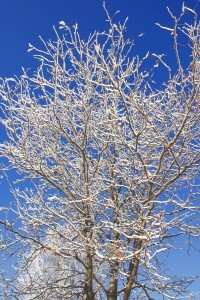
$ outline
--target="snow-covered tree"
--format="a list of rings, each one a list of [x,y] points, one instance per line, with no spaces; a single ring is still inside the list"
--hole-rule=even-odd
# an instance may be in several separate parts
[[[69,251],[70,246],[69,241],[76,240],[76,235],[69,234],[68,230],[66,229],[62,231],[63,237],[53,231],[46,232],[45,241],[50,249],[41,248],[34,244],[30,248],[24,255],[20,263],[20,273],[15,284],[15,295],[24,300],[37,299],[45,300],[83,299],[82,294],[82,289],[78,287],[82,284],[79,283],[84,280],[83,275],[83,269],[73,256],[73,252],[67,257],[59,254],[63,251]],[[65,239],[67,235],[68,239]]]
[[[30,44],[30,49],[39,61],[39,66],[33,75],[25,69],[22,77],[2,80],[0,88],[2,117],[1,122],[7,131],[7,139],[0,144],[0,156],[8,159],[8,165],[3,168],[17,170],[18,174],[17,188],[12,190],[17,204],[12,210],[17,216],[16,220],[12,220],[8,213],[0,221],[5,230],[13,236],[13,243],[9,242],[3,246],[4,251],[18,251],[19,260],[17,285],[13,292],[16,299],[76,299],[95,300],[106,299],[110,300],[151,299],[159,295],[166,299],[184,299],[192,297],[184,290],[192,279],[172,277],[164,263],[168,253],[177,247],[174,243],[180,236],[191,243],[193,237],[199,236],[199,208],[200,114],[200,86],[199,82],[200,28],[197,14],[183,5],[183,13],[179,19],[171,14],[174,24],[171,28],[162,27],[172,34],[177,66],[176,71],[165,63],[163,56],[149,53],[142,59],[137,56],[132,57],[133,41],[125,38],[126,22],[122,24],[115,24],[108,14],[109,30],[101,33],[97,32],[89,36],[88,40],[82,40],[79,34],[77,24],[71,29],[64,22],[60,23],[64,34],[60,36],[55,29],[56,42],[42,40],[43,48],[38,49]],[[168,79],[159,87],[153,82],[155,69],[162,65],[168,72]],[[188,67],[183,67],[181,50],[179,50],[179,37],[184,36],[183,41],[190,51]],[[194,24],[183,24],[182,19],[185,12],[190,13],[194,18]]]

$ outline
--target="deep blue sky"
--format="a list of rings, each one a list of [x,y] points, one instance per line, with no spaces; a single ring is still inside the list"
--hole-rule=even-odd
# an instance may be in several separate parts
[[[33,65],[32,53],[27,53],[28,43],[38,45],[39,41],[38,36],[40,35],[45,39],[53,38],[53,25],[58,26],[59,21],[64,20],[67,24],[72,25],[77,22],[83,37],[87,37],[88,34],[96,29],[100,30],[105,28],[105,13],[102,7],[102,0],[8,0],[0,0],[0,39],[1,43],[0,52],[0,77],[11,77],[13,74],[20,75],[22,65],[27,68]],[[181,0],[176,0],[107,0],[106,5],[112,15],[117,10],[121,11],[120,15],[122,20],[129,15],[128,30],[128,34],[134,37],[141,33],[145,33],[145,36],[136,41],[138,48],[143,53],[148,50],[160,52],[168,52],[170,56],[173,51],[173,46],[170,42],[170,36],[168,32],[164,32],[155,25],[155,22],[160,22],[164,25],[171,25],[171,20],[166,10],[166,6],[170,7],[172,11],[178,13],[181,9]],[[186,4],[193,8],[199,0],[186,0]]]
[[[0,0],[0,39],[1,43],[0,52],[0,77],[10,77],[14,75],[20,75],[22,65],[26,68],[35,67],[35,61],[32,56],[32,54],[27,52],[29,43],[39,47],[40,42],[38,36],[41,35],[45,40],[54,38],[52,25],[59,26],[59,21],[64,20],[67,24],[72,25],[77,22],[79,26],[80,32],[83,38],[87,38],[88,34],[96,30],[103,30],[105,27],[105,13],[102,7],[102,0],[4,0]],[[163,31],[154,24],[157,22],[169,27],[172,22],[166,9],[168,5],[174,13],[178,14],[181,10],[181,0],[107,0],[106,5],[111,15],[117,10],[121,10],[120,17],[122,20],[129,16],[128,27],[128,36],[137,37],[141,32],[146,34],[141,38],[136,38],[136,49],[141,56],[144,53],[148,50],[159,53],[169,53],[166,59],[170,60],[173,56],[173,43],[172,38],[169,33]],[[198,272],[200,268],[199,254],[193,254],[189,257],[183,256],[179,254],[170,257],[171,264],[179,274],[192,273]],[[1,193],[0,199],[2,202],[2,194],[5,202],[8,197],[8,193],[5,182],[0,185]],[[196,5],[200,14],[200,4],[198,0],[186,0],[185,3],[193,9]],[[200,291],[198,284],[193,286],[193,290]]]

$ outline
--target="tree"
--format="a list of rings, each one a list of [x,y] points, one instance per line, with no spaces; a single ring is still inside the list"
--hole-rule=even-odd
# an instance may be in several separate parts
[[[73,299],[71,300],[81,299],[82,290],[80,287],[80,283],[83,279],[82,273],[83,269],[81,265],[76,263],[76,259],[73,259],[73,252],[69,258],[57,254],[57,253],[65,250],[68,245],[65,236],[68,236],[72,241],[76,239],[76,234],[70,236],[68,231],[65,227],[63,230],[63,237],[57,234],[53,231],[46,232],[45,241],[52,250],[48,250],[42,247],[42,249],[33,244],[30,250],[26,254],[20,264],[20,275],[17,279],[17,283],[15,285],[16,289],[14,293],[17,298],[27,300],[31,299],[52,300],[56,300]]]
[[[14,242],[4,245],[4,251],[19,251],[18,279],[14,291],[16,299],[39,299],[45,297],[58,298],[58,284],[62,285],[61,299],[69,299],[77,291],[76,298],[87,300],[106,299],[110,300],[151,299],[159,295],[166,299],[184,299],[193,297],[185,291],[192,278],[178,278],[170,274],[163,263],[169,251],[175,249],[174,242],[181,236],[191,242],[192,237],[199,236],[200,229],[198,224],[199,210],[199,180],[200,138],[199,119],[200,27],[197,14],[183,5],[183,13],[178,19],[170,12],[175,25],[171,28],[166,28],[173,36],[177,67],[175,73],[165,62],[163,56],[149,53],[141,60],[138,55],[132,58],[133,41],[125,38],[126,22],[115,24],[108,14],[109,28],[108,32],[96,32],[85,41],[81,39],[76,25],[71,29],[63,22],[59,23],[66,34],[60,37],[55,29],[56,42],[42,40],[43,46],[42,50],[30,45],[30,51],[36,51],[35,57],[41,62],[38,68],[32,76],[25,69],[21,78],[2,79],[0,91],[2,100],[1,107],[3,115],[1,121],[7,131],[7,138],[0,146],[1,157],[6,158],[9,164],[3,168],[18,170],[18,188],[12,190],[17,204],[12,210],[18,216],[11,224],[9,215],[0,221]],[[169,75],[165,82],[159,88],[153,81],[154,69],[161,65],[165,66]],[[184,36],[184,42],[191,54],[187,67],[183,67],[179,47],[178,36]],[[194,24],[181,24],[185,11],[194,15]],[[35,265],[42,265],[44,261],[48,261],[40,271],[42,275],[35,276]],[[45,285],[43,279],[45,269],[48,269]],[[51,278],[51,267],[55,276]],[[146,69],[153,60],[153,65]],[[44,294],[41,286],[46,289]]]

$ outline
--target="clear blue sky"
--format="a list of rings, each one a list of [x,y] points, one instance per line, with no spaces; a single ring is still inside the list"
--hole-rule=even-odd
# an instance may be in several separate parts
[[[32,54],[27,52],[28,46],[28,42],[38,47],[40,43],[38,36],[41,35],[45,40],[54,38],[52,26],[58,26],[59,21],[64,20],[67,24],[72,25],[77,22],[82,36],[86,38],[91,31],[98,30],[103,30],[105,26],[105,13],[102,7],[102,0],[4,0],[0,0],[0,39],[1,43],[0,52],[0,77],[10,77],[15,74],[20,75],[22,65],[26,68],[34,67],[36,61],[32,58]],[[120,15],[122,20],[129,15],[128,28],[128,35],[135,37],[142,33],[146,34],[141,38],[136,38],[136,48],[141,55],[148,50],[159,53],[168,53],[168,61],[173,55],[173,45],[172,38],[168,32],[164,32],[154,24],[158,22],[168,27],[172,23],[165,6],[169,6],[174,13],[178,14],[181,10],[182,0],[107,0],[106,5],[111,15],[117,10],[121,11]],[[200,257],[199,253],[195,254],[191,250],[191,256],[187,257],[179,254],[170,256],[170,261],[177,274],[183,274],[199,272],[200,266]],[[186,0],[185,3],[193,9],[196,5],[200,14],[200,4],[198,0]],[[0,200],[8,193],[7,187],[2,183],[0,186],[1,193]],[[198,284],[193,285],[193,290],[200,291],[200,282],[198,288]]]
[[[32,54],[26,52],[29,42],[37,46],[39,42],[38,36],[40,35],[45,39],[51,38],[53,34],[52,25],[58,26],[58,22],[63,20],[70,25],[72,25],[78,22],[81,34],[86,37],[88,34],[96,29],[100,30],[104,28],[105,13],[102,8],[102,0],[7,0],[0,0],[0,39],[1,43],[0,52],[0,76],[11,76],[14,74],[20,74],[22,65],[26,68],[30,67],[33,63]],[[149,49],[153,51],[162,52],[168,52],[169,56],[173,51],[173,46],[170,42],[170,35],[155,26],[155,22],[160,22],[165,25],[170,25],[171,21],[167,12],[166,6],[170,7],[172,11],[178,13],[181,9],[181,0],[111,0],[107,0],[106,4],[111,14],[117,10],[121,10],[121,18],[123,19],[129,15],[128,32],[133,37],[141,33],[145,33],[145,36],[137,42],[140,51],[144,52]],[[194,8],[198,0],[186,0],[185,3]]]

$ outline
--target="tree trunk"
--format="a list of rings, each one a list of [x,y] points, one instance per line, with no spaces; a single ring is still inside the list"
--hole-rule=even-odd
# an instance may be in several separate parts
[[[92,227],[90,223],[90,214],[88,201],[87,200],[84,204],[84,209],[85,217],[84,215],[85,221],[85,227],[83,231],[83,234],[85,238],[86,246],[86,252],[87,254],[86,259],[86,263],[87,267],[86,267],[85,284],[84,296],[84,300],[93,300],[95,299],[95,295],[93,291],[93,257],[90,246],[89,245],[90,241],[92,238]],[[85,193],[88,200],[90,195],[89,191],[88,180],[88,174],[86,158],[84,152],[83,153],[83,172],[85,187]]]
[[[137,275],[139,266],[139,260],[137,257],[130,262],[129,269],[129,275],[126,286],[125,285],[124,294],[123,300],[129,300],[130,298],[131,291]],[[134,245],[134,251],[141,249],[142,245],[142,241],[135,240]]]
[[[115,264],[111,267],[110,284],[109,289],[107,293],[107,300],[117,300],[117,289],[118,285],[117,272],[117,267],[118,269],[117,263]]]
[[[93,290],[93,260],[92,255],[91,255],[89,246],[86,246],[87,256],[87,265],[86,272],[87,272],[85,276],[85,283],[84,296],[84,300],[94,300],[95,298]]]

